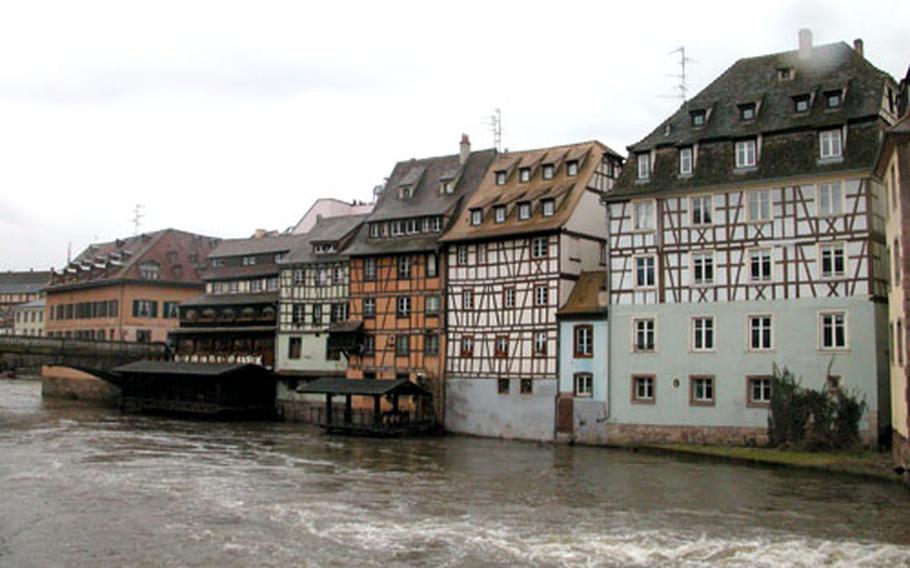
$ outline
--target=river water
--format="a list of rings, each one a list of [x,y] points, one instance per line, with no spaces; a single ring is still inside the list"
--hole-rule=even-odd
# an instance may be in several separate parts
[[[896,484],[864,482],[847,477],[672,459],[604,449],[543,445],[457,437],[411,440],[336,439],[297,424],[200,422],[122,415],[116,410],[63,401],[42,401],[38,382],[0,381],[0,566],[388,566],[564,565],[647,566],[799,565],[910,566],[910,493]]]

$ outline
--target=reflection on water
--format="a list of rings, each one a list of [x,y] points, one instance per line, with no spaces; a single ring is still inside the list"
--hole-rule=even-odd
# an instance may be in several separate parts
[[[517,443],[456,437],[389,441],[327,437],[296,424],[226,424],[119,415],[116,410],[40,399],[40,384],[0,380],[0,566],[197,565],[386,565],[575,564],[618,566],[817,565],[910,566],[910,494],[898,486],[807,473],[685,461],[599,449]]]

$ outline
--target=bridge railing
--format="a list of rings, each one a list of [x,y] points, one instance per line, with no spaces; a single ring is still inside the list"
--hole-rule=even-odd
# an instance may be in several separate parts
[[[19,352],[49,352],[86,351],[96,353],[105,353],[123,355],[134,355],[138,357],[165,357],[168,351],[167,345],[161,342],[149,343],[140,343],[121,341],[89,340],[83,339],[13,335],[0,335],[0,352],[4,347],[8,349],[12,348]]]

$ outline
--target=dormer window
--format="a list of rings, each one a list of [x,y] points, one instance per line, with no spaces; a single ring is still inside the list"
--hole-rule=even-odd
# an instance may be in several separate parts
[[[274,256],[274,260],[277,264],[281,262],[287,257],[287,253],[285,252],[279,252],[281,253],[276,253]]]
[[[432,217],[430,227],[432,232],[437,233],[441,231],[442,225],[442,217]]]
[[[541,200],[541,205],[542,215],[545,217],[550,217],[554,215],[555,211],[555,200],[551,198]]]
[[[454,190],[454,182],[451,180],[442,180],[440,188],[440,194],[452,194]]]
[[[703,110],[690,111],[691,123],[693,127],[700,127],[705,125],[706,119],[706,112]]]
[[[755,119],[756,111],[756,105],[752,103],[745,104],[739,105],[739,109],[740,119],[744,121],[749,121]]]
[[[571,160],[566,162],[566,172],[568,176],[575,176],[578,174],[578,170],[579,164],[577,160]]]
[[[642,180],[646,180],[650,178],[650,157],[648,153],[642,153],[637,155],[637,179]]]
[[[483,213],[482,209],[472,209],[470,213],[470,221],[472,226],[478,226],[482,224],[483,220]]]
[[[820,158],[824,159],[829,158],[838,158],[842,156],[842,133],[840,129],[822,130],[819,135]]]
[[[679,150],[679,175],[691,175],[693,171],[693,149],[690,147],[686,147]]]
[[[399,236],[403,234],[403,221],[391,221],[391,236]]]
[[[494,222],[500,224],[506,221],[506,206],[495,206],[494,209]]]
[[[219,258],[211,258],[210,261],[211,267],[215,268],[224,266],[224,262],[223,259]]]
[[[380,223],[370,223],[370,238],[376,238],[380,237],[381,231],[381,227]]]
[[[777,72],[778,80],[783,81],[788,81],[793,79],[795,75],[794,69],[790,67],[786,67],[782,68],[778,68]]]
[[[843,100],[842,90],[833,90],[831,91],[826,91],[825,93],[826,105],[828,109],[841,108]]]
[[[160,279],[160,267],[158,263],[154,262],[145,262],[139,265],[139,270],[141,278],[148,280],[156,280]]]
[[[320,243],[318,244],[314,244],[314,254],[320,255],[325,254],[330,254],[336,252],[336,248],[334,243]]]
[[[519,169],[519,181],[523,183],[529,182],[531,178],[531,168],[527,167],[523,167]]]
[[[756,140],[752,139],[747,140],[740,140],[735,143],[735,168],[741,168],[754,167],[756,164]]]
[[[242,259],[241,264],[244,266],[251,266],[256,264],[256,257],[254,256],[243,256]]]
[[[505,185],[507,177],[505,170],[500,170],[495,172],[495,182],[497,186]]]
[[[794,105],[794,112],[799,113],[804,113],[809,111],[811,102],[811,99],[809,95],[801,95],[793,97]]]
[[[546,180],[552,179],[555,174],[555,168],[553,164],[545,164],[542,168],[542,178]]]
[[[531,216],[531,206],[530,202],[522,202],[518,204],[519,218],[521,220],[528,220]]]
[[[399,199],[410,199],[413,194],[413,186],[409,185],[399,186]]]

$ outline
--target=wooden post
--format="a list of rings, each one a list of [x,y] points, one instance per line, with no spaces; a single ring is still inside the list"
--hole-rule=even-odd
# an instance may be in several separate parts
[[[332,395],[327,393],[326,396],[326,426],[332,426],[333,417],[332,400]]]
[[[396,414],[397,413],[399,409],[399,399],[398,394],[392,394],[392,400],[393,410]]]
[[[344,421],[345,425],[351,425],[352,421],[352,395],[348,394],[345,397]]]
[[[373,425],[379,425],[380,423],[381,403],[381,399],[380,395],[374,395],[374,399],[373,412],[374,412],[373,419]]]

